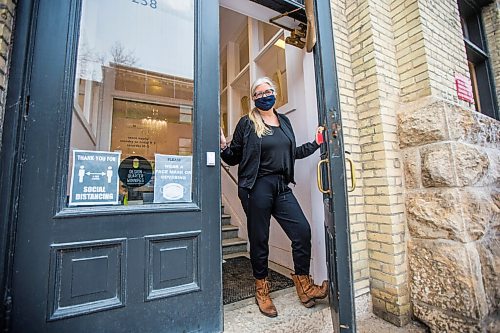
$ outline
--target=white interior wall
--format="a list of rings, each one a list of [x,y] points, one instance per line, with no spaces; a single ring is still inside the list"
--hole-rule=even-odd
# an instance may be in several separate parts
[[[294,128],[297,144],[300,144],[314,140],[315,129],[318,123],[313,55],[290,45],[286,45],[287,80],[288,88],[288,103],[277,110],[288,115]],[[322,280],[327,278],[324,232],[324,216],[322,198],[322,194],[318,191],[316,183],[316,165],[319,160],[319,151],[306,159],[296,161],[295,170],[296,187],[291,186],[311,226],[312,234],[312,254],[311,273],[316,280]],[[290,241],[274,219],[271,224],[270,247],[270,260],[289,268],[293,269]],[[277,13],[247,0],[220,0],[221,6],[240,12],[253,18],[268,22],[269,18]],[[257,75],[255,67],[252,60],[258,52],[258,35],[256,20],[249,19],[250,50],[250,81],[255,80]],[[223,25],[224,22],[236,22],[232,14],[233,18],[229,20],[221,19],[221,49],[231,41],[226,31],[230,31],[230,25]],[[222,193],[231,206],[240,205],[237,196],[226,196]],[[241,229],[246,227],[244,219],[238,218]],[[229,113],[238,114],[239,110],[228,108]],[[240,237],[246,237],[246,229],[240,232]],[[221,15],[227,10],[222,8]],[[235,129],[231,127],[231,133]],[[257,46],[252,48],[252,44]]]

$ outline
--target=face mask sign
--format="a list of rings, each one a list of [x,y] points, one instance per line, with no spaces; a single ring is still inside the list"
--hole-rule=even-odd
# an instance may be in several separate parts
[[[263,97],[259,98],[254,101],[256,107],[261,110],[266,111],[270,110],[274,105],[276,100],[275,95],[269,95],[271,96]]]

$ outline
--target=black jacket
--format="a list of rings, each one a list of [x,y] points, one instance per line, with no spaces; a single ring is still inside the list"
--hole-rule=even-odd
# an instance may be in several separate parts
[[[239,187],[251,189],[256,180],[260,163],[261,147],[262,138],[259,138],[255,132],[253,124],[247,114],[238,121],[230,146],[220,153],[223,161],[232,166],[239,164],[238,171],[238,183]],[[291,159],[285,163],[285,178],[286,182],[295,184],[294,175],[294,165],[295,159],[302,159],[314,153],[320,147],[315,141],[296,147],[296,141],[290,121],[287,116],[274,112],[277,114],[279,121],[284,133],[291,140]]]

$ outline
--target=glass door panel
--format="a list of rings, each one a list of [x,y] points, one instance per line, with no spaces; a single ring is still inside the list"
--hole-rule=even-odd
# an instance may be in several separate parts
[[[116,0],[84,0],[82,6],[75,86],[68,180],[67,206],[122,205],[191,202],[192,198],[194,61],[194,1]]]

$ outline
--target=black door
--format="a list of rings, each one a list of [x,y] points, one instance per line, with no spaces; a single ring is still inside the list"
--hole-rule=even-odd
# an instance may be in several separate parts
[[[22,2],[23,13],[29,12],[31,22],[19,22],[19,26],[32,25],[19,40],[30,40],[29,45],[14,44],[30,52],[23,65],[28,67],[27,75],[14,79],[27,83],[19,94],[28,101],[23,120],[22,166],[17,213],[12,282],[11,332],[216,332],[222,330],[220,215],[220,175],[218,155],[218,33],[218,0],[158,1],[152,0],[40,0]]]
[[[330,293],[329,298],[334,328],[335,332],[356,332],[352,270],[350,235],[346,180],[346,174],[343,135],[337,74],[333,37],[332,22],[330,5],[328,1],[315,1],[315,10],[317,26],[317,43],[314,50],[318,103],[319,122],[326,126],[326,145],[322,145],[321,152],[321,160],[318,166],[318,182],[321,190],[324,194],[325,228],[326,248]],[[351,171],[353,166],[351,162]]]

